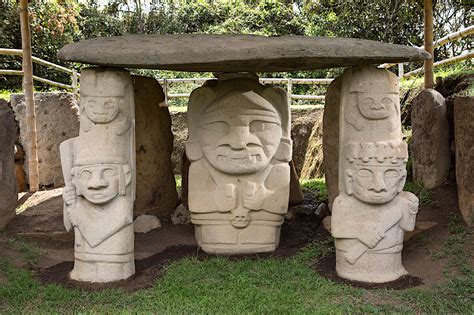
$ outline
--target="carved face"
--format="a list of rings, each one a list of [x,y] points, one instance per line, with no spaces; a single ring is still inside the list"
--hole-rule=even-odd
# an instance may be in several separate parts
[[[198,129],[198,141],[208,162],[219,171],[230,174],[251,174],[267,167],[275,154],[281,141],[282,133],[279,119],[273,116],[259,115],[223,115],[215,119],[204,119],[204,121]]]
[[[400,192],[403,187],[405,178],[405,172],[397,166],[385,165],[368,166],[362,165],[358,165],[348,179],[348,192],[353,194],[356,198],[365,203],[382,204],[390,201]]]
[[[119,168],[123,165],[115,164],[98,164],[96,165],[89,165],[80,167],[74,175],[74,183],[79,193],[92,203],[97,204],[101,204],[106,203],[116,197],[119,193],[120,178],[119,173]]]
[[[361,113],[365,118],[375,120],[384,119],[389,117],[394,114],[395,109],[399,102],[397,94],[386,94],[364,93],[358,93],[358,106]]]
[[[94,96],[90,96],[85,98],[85,112],[89,119],[97,123],[107,123],[113,120],[117,115],[119,111],[119,107],[120,97],[108,97]]]

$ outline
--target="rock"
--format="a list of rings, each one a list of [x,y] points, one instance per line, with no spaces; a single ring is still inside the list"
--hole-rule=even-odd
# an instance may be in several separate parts
[[[322,222],[323,223],[323,227],[330,233],[331,233],[331,221],[332,217],[330,216],[328,216],[324,218]]]
[[[135,219],[133,224],[135,233],[146,233],[154,229],[161,228],[161,223],[158,217],[151,215],[141,214],[143,215],[140,215]]]
[[[338,76],[329,86],[325,98],[325,108],[323,118],[323,162],[325,178],[328,194],[328,203],[330,210],[334,200],[339,193],[339,189],[338,185],[339,181],[339,121],[340,110],[341,94],[342,77]]]
[[[179,224],[187,224],[191,222],[190,213],[188,209],[182,204],[180,204],[175,210],[172,215],[171,218],[172,223],[176,225]]]
[[[0,99],[0,180],[0,231],[4,229],[7,224],[15,217],[15,209],[18,197],[15,176],[14,147],[17,132],[17,128],[15,123],[13,111],[5,100]]]
[[[300,178],[305,179],[318,178],[324,176],[323,163],[323,123],[322,125],[323,114],[319,115],[314,123],[311,134],[308,141],[308,143]]]
[[[406,165],[408,158],[407,144],[402,141],[400,116],[399,81],[396,75],[386,70],[370,66],[347,69],[341,76],[342,80],[339,95],[340,103],[334,105],[339,107],[339,129],[338,186],[339,192],[332,205],[331,234],[335,238],[336,258],[336,272],[340,277],[354,281],[381,283],[394,281],[408,273],[402,263],[401,251],[404,233],[414,229],[419,199],[412,193],[403,191],[406,178]]]
[[[160,107],[160,103],[164,102],[164,96],[162,88],[156,80],[152,78],[139,76],[133,76],[135,96],[136,155],[137,181],[135,207],[134,214],[138,215],[146,213],[156,215],[163,218],[168,218],[177,205],[178,199],[175,180],[172,168],[171,156],[173,149],[173,135],[171,131],[171,118],[167,107]]]
[[[67,139],[77,136],[79,131],[78,109],[75,95],[71,93],[35,93],[36,122],[37,126],[37,134],[39,181],[39,186],[48,186],[59,187],[65,184],[62,174],[59,151],[59,144]],[[15,113],[15,118],[19,124],[20,134],[19,141],[23,149],[26,153],[24,164],[24,169],[26,173],[26,179],[28,179],[28,141],[26,119],[26,105],[23,94],[11,94],[11,101],[12,107]]]
[[[290,167],[290,186],[289,203],[290,205],[294,205],[302,203],[304,201],[304,197],[303,192],[301,188],[299,180],[293,161],[290,161],[289,165]]]
[[[135,35],[95,38],[67,45],[59,51],[58,56],[61,60],[108,66],[114,66],[132,68],[149,68],[183,71],[240,72],[262,72],[304,70],[374,64],[389,62],[395,63],[428,59],[430,55],[425,51],[418,48],[360,39],[305,36],[280,36],[270,37],[251,35],[218,35],[196,34],[181,34],[179,35]]]
[[[291,136],[290,113],[286,92],[279,88],[262,86],[256,78],[243,77],[226,79],[222,78],[213,85],[206,85],[193,91],[189,101],[188,113],[189,138],[186,144],[186,154],[191,163],[189,170],[189,185],[188,202],[192,222],[195,226],[196,241],[205,252],[216,254],[236,254],[269,252],[275,250],[279,242],[281,226],[288,208],[290,185]]]
[[[474,222],[474,184],[473,186],[474,173],[474,95],[467,97],[456,97],[454,104],[454,117],[455,139],[456,163],[456,180],[457,184],[459,208],[465,221],[468,225],[472,226]]]
[[[316,214],[317,216],[321,216],[323,215],[329,211],[329,209],[326,203],[322,203],[320,204],[319,204],[315,212],[313,213]]]
[[[451,166],[450,159],[449,130],[449,125],[447,117],[447,111],[444,97],[438,92],[432,89],[424,89],[413,101],[413,107],[411,115],[412,129],[412,163],[413,179],[422,183],[425,187],[430,189],[441,185],[447,177]]]
[[[172,122],[172,126],[171,124],[172,132],[174,137],[172,158],[173,170],[174,174],[182,174],[182,168],[183,154],[185,157],[185,143],[188,137],[187,114],[186,112],[171,112]]]
[[[136,187],[135,146],[135,120],[133,83],[129,72],[123,69],[111,68],[86,68],[81,71],[81,120],[79,136],[62,142],[60,146],[61,161],[65,185],[62,193],[64,204],[64,224],[67,231],[74,231],[75,238],[74,253],[75,260],[73,269],[70,273],[70,278],[77,281],[92,282],[111,282],[126,279],[135,274],[133,211]]]
[[[25,153],[21,145],[17,143],[15,145],[15,153],[14,157],[15,161],[15,176],[17,184],[18,192],[21,192],[26,191],[27,187],[27,183],[26,174],[23,167],[25,162]]]

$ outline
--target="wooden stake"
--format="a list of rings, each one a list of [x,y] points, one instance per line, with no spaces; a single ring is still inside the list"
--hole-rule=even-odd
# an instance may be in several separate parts
[[[22,60],[23,78],[23,88],[25,96],[26,108],[27,140],[28,138],[28,163],[29,185],[31,192],[38,191],[39,187],[38,155],[37,152],[37,139],[36,120],[34,96],[32,56],[28,8],[28,0],[20,0],[20,13],[21,31],[23,56]]]
[[[427,52],[431,54],[431,58],[424,62],[424,89],[430,89],[434,87],[434,77],[433,68],[434,58],[433,35],[433,7],[432,0],[424,0],[424,48]]]

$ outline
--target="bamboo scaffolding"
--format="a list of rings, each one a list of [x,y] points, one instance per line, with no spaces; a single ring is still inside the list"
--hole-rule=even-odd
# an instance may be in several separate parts
[[[26,108],[27,137],[29,141],[28,150],[28,163],[29,187],[31,192],[37,191],[39,188],[39,176],[38,165],[37,142],[36,117],[33,84],[33,73],[30,31],[28,11],[28,0],[20,0],[20,18],[21,26],[22,48],[23,87],[25,96]]]

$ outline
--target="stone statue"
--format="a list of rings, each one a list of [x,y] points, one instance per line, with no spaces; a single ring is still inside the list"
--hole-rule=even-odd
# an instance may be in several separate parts
[[[74,280],[89,282],[108,282],[126,279],[135,273],[134,258],[133,208],[135,192],[134,134],[134,103],[132,82],[129,73],[123,70],[110,68],[89,68],[82,71],[81,78],[81,123],[79,136],[65,141],[60,146],[61,159],[65,184],[63,192],[64,206],[64,223],[67,230],[74,229],[75,239],[75,265],[69,276]]]
[[[408,157],[407,146],[402,140],[399,112],[398,87],[398,80],[395,75],[385,70],[372,67],[361,67],[347,70],[342,76],[340,99],[339,149],[338,186],[339,192],[332,205],[331,233],[335,239],[336,253],[336,270],[339,276],[356,281],[383,283],[395,280],[408,273],[402,265],[401,252],[403,245],[404,231],[413,231],[418,207],[418,200],[416,196],[403,190],[406,178],[406,164]]]
[[[280,229],[287,211],[289,195],[290,170],[288,163],[291,158],[292,143],[290,137],[290,121],[289,108],[285,91],[277,88],[265,87],[258,83],[258,78],[239,77],[234,74],[228,78],[222,77],[217,81],[208,81],[205,86],[194,91],[190,98],[188,110],[189,137],[186,147],[186,153],[191,163],[189,173],[189,209],[191,213],[191,220],[195,225],[196,240],[203,250],[209,253],[232,254],[266,252],[275,250],[279,243]]]

